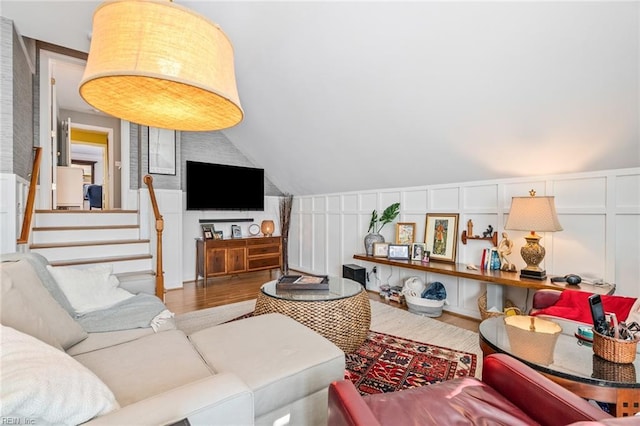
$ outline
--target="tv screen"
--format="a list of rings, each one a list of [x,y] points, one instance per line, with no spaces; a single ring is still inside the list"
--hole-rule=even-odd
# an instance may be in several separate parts
[[[264,211],[264,169],[198,162],[186,161],[186,210],[241,210]]]

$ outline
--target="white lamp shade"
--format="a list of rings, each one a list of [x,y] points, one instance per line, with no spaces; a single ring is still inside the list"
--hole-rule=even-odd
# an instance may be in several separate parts
[[[534,195],[529,197],[513,197],[511,207],[507,221],[505,225],[506,230],[549,232],[561,231],[563,229],[559,222],[555,206],[554,197],[548,196],[535,197]]]
[[[117,0],[103,3],[94,12],[92,40],[86,68],[80,87],[80,94],[89,104],[106,113],[122,119],[147,126],[186,131],[205,131],[218,130],[234,126],[242,120],[243,116],[236,85],[234,69],[233,48],[228,38],[218,26],[202,16],[166,0]]]

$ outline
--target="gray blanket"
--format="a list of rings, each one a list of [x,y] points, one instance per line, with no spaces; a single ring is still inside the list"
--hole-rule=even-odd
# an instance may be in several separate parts
[[[90,312],[75,318],[87,332],[103,332],[150,327],[151,320],[166,308],[164,304],[158,297],[144,293],[140,293],[109,308],[97,311]]]
[[[28,261],[33,267],[41,281],[57,302],[88,332],[104,332],[151,327],[151,321],[161,312],[167,308],[157,296],[144,293],[140,293],[109,308],[102,310],[88,313],[77,317],[73,308],[53,277],[46,268],[48,261],[43,256],[36,253],[12,253],[0,255],[0,261],[18,261],[24,259]]]

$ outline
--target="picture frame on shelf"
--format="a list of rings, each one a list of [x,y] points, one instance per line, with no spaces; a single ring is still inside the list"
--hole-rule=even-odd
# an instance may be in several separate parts
[[[231,230],[232,238],[242,238],[241,228],[240,225],[231,225]]]
[[[223,231],[214,231],[213,236],[215,240],[222,240],[223,238]]]
[[[172,175],[176,176],[176,132],[173,130],[161,129],[152,127],[148,127],[148,169],[150,174]]]
[[[415,242],[415,235],[416,223],[411,223],[401,222],[396,224],[396,244],[404,244],[409,245]]]
[[[420,261],[424,260],[424,256],[426,251],[426,244],[424,243],[414,243],[412,244],[411,245],[411,260]]]
[[[457,251],[457,241],[459,214],[447,213],[438,213],[430,214],[426,214],[425,237],[426,250],[430,252],[430,260],[455,263]]]
[[[409,260],[410,256],[410,246],[403,244],[389,244],[388,251],[388,259],[399,260]]]
[[[389,245],[388,243],[380,242],[375,242],[377,243],[373,243],[373,256],[376,257],[385,257],[385,259],[388,255],[388,251]]]
[[[205,225],[201,225],[203,236],[205,240],[212,239],[214,238],[214,226],[210,224],[203,224]]]

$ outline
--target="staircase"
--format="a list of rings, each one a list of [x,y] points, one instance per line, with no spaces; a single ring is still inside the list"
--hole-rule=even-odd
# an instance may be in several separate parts
[[[52,266],[69,266],[79,268],[87,268],[101,264],[112,264],[114,274],[122,281],[127,281],[144,287],[155,288],[155,273],[153,269],[153,257],[150,250],[150,240],[140,238],[139,213],[134,210],[35,210],[30,251],[44,255]]]

